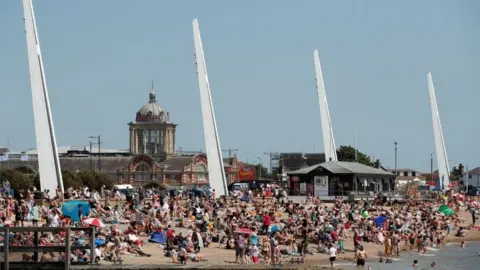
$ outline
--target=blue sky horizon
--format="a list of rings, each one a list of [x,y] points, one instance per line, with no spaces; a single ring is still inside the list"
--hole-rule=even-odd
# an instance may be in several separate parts
[[[34,6],[58,145],[88,145],[90,136],[100,134],[106,148],[128,148],[128,122],[133,121],[137,110],[147,102],[152,78],[155,82],[158,103],[169,112],[171,120],[177,123],[177,147],[194,151],[204,149],[199,92],[195,68],[192,27],[193,18],[199,19],[221,144],[223,149],[238,149],[240,159],[256,162],[260,156],[267,167],[269,158],[263,152],[323,152],[320,118],[314,78],[313,49],[319,50],[336,145],[354,145],[357,133],[359,150],[380,160],[385,167],[394,168],[394,141],[398,142],[398,167],[430,171],[430,154],[434,152],[433,130],[428,95],[426,73],[432,71],[450,166],[462,163],[472,168],[480,165],[475,149],[479,147],[480,124],[475,123],[480,95],[479,87],[480,3],[474,0],[458,1],[437,0],[392,2],[379,0],[365,1],[294,1],[278,0],[252,1],[165,1],[145,0],[134,3],[126,0],[82,1],[36,0]],[[0,147],[10,142],[11,149],[18,151],[36,147],[23,20],[22,1],[7,0],[0,2],[0,125]]]

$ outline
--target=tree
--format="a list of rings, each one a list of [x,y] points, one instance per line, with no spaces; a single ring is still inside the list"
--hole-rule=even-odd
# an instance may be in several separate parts
[[[62,177],[64,189],[67,189],[71,187],[73,188],[77,188],[82,186],[82,182],[78,179],[76,174],[68,170],[62,170]],[[33,178],[33,185],[38,189],[36,190],[41,190],[40,187],[40,175],[37,173]]]
[[[151,188],[161,190],[166,190],[167,188],[167,186],[156,181],[151,181],[147,183],[144,186],[144,188],[148,189]]]
[[[4,182],[8,181],[10,184],[10,188],[14,190],[15,194],[15,196],[19,196],[19,191],[27,189],[32,187],[33,185],[33,179],[28,177],[21,173],[11,169],[3,169],[1,170],[0,171],[0,182]]]
[[[458,166],[454,166],[452,169],[450,178],[452,179],[450,180],[456,181],[461,179],[464,173],[464,166],[461,162]]]
[[[113,183],[109,177],[105,174],[103,173],[99,173],[95,171],[83,171],[76,173],[76,180],[84,186],[91,188],[91,189],[100,190],[103,185],[107,189],[109,189],[113,187]]]
[[[349,145],[349,146],[342,145],[337,151],[337,156],[339,161],[346,161],[355,162],[355,161],[362,164],[373,167],[378,168],[382,165],[379,159],[372,161],[372,158],[364,153],[359,151],[353,147]]]
[[[265,168],[262,164],[258,164],[254,166],[257,177],[261,176],[263,178],[270,178],[272,177],[270,173],[269,173],[267,168]],[[261,171],[261,175],[260,173]]]

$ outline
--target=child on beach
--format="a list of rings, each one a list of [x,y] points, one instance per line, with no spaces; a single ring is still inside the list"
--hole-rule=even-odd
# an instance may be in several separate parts
[[[250,254],[249,254],[251,258],[253,263],[256,264],[259,262],[259,250],[257,246],[255,245],[251,245],[249,251]]]

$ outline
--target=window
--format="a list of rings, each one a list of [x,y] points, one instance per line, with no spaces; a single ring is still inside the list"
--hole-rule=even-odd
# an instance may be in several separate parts
[[[136,171],[135,175],[136,180],[142,180],[142,181],[146,180],[150,180],[151,175],[150,171],[150,167],[146,164],[145,163],[141,163],[136,167]]]
[[[159,130],[159,151],[163,151],[165,142],[164,141],[164,130]]]
[[[196,176],[196,180],[199,181],[206,181],[207,179],[208,172],[205,165],[201,164],[197,164],[195,168]]]
[[[403,174],[403,176],[408,176],[408,172],[406,171],[404,171]]]
[[[144,148],[144,134],[143,130],[138,130],[137,133],[137,148],[139,153],[144,153],[145,149]]]
[[[412,176],[416,177],[414,176],[416,176],[416,172],[414,171],[412,172]]]

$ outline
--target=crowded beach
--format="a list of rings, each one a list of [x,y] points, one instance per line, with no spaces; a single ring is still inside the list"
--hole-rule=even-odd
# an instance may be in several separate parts
[[[284,190],[273,184],[254,190],[237,191],[227,196],[217,197],[215,190],[203,191],[186,189],[172,190],[159,190],[152,188],[136,188],[125,191],[115,190],[92,190],[87,187],[66,190],[64,196],[57,191],[57,197],[39,202],[34,199],[34,187],[20,192],[18,198],[7,193],[2,194],[1,210],[1,227],[93,227],[95,246],[93,251],[88,248],[90,235],[81,231],[72,231],[70,237],[73,248],[69,260],[73,263],[89,263],[93,256],[95,264],[151,264],[254,265],[258,267],[294,264],[301,266],[328,265],[332,267],[339,261],[353,261],[362,269],[371,261],[390,263],[405,253],[429,253],[429,247],[443,248],[447,242],[457,242],[460,246],[470,241],[480,240],[480,227],[475,224],[480,204],[478,198],[451,191],[445,194],[438,193],[431,201],[409,200],[403,203],[386,202],[379,197],[369,200],[323,202],[317,197],[289,198]],[[46,252],[42,254],[25,253],[15,259],[25,261],[38,261],[45,262],[66,260],[64,253]],[[38,246],[55,246],[64,243],[66,235],[59,233],[42,233],[38,240]],[[31,232],[10,234],[10,246],[32,246],[34,239]]]

